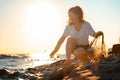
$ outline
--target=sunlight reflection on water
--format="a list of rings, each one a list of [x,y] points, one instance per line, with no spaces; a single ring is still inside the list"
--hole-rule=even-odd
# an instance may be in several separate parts
[[[52,59],[50,58],[48,53],[32,53],[28,56],[30,56],[31,64],[32,68],[33,67],[45,64],[49,64],[54,62],[59,59],[52,58],[54,59]]]
[[[16,54],[15,56],[9,55],[0,56],[0,69],[4,68],[13,69],[19,69],[17,70],[21,69],[26,70],[24,69],[30,68],[34,68],[34,67],[46,64],[50,64],[56,61],[63,59],[65,59],[65,55],[59,54],[61,55],[56,54],[58,55],[55,55],[55,57],[51,59],[49,56],[49,53],[45,52],[47,53],[38,53],[24,54]],[[57,57],[58,56],[60,57]]]

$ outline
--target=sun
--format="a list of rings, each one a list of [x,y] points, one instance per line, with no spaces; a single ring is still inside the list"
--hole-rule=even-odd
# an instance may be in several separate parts
[[[61,14],[58,7],[55,5],[56,4],[48,1],[40,1],[38,2],[33,2],[26,6],[26,7],[23,12],[23,26],[22,31],[23,29],[24,42],[26,45],[30,47],[30,46],[33,47],[35,46],[36,48],[40,48],[39,45],[47,43],[48,39],[49,39],[53,37],[53,33],[54,35],[58,30],[60,28],[57,28],[61,25],[60,22],[62,21],[61,16]]]

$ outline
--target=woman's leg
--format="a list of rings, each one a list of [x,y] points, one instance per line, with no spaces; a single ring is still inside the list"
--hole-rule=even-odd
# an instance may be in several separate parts
[[[64,64],[65,65],[69,65],[71,60],[71,55],[73,51],[74,51],[76,46],[76,42],[74,38],[70,37],[67,39],[66,48],[66,58],[67,58]]]
[[[89,60],[88,57],[87,53],[84,48],[77,48],[73,53],[73,54],[76,58],[80,58],[81,62],[81,65],[83,65]]]

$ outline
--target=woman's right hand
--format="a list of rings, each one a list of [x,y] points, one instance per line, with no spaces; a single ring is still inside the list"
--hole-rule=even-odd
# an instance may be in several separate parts
[[[64,40],[65,40],[66,36],[62,36],[59,40],[54,50],[50,53],[50,56],[52,59],[54,55],[59,49]]]
[[[54,58],[53,57],[55,53],[54,49],[50,54],[50,58]]]
[[[50,57],[53,58],[54,54],[59,50],[60,46],[61,45],[57,45],[54,50],[50,53]]]

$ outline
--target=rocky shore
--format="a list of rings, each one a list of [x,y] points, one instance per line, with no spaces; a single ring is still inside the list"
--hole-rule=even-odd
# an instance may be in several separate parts
[[[98,65],[98,69],[96,72],[95,67],[95,65],[94,64],[86,67],[85,68],[81,68],[80,65],[77,64],[79,60],[77,60],[73,59],[72,61],[72,65],[64,67],[63,64],[64,60],[61,60],[51,64],[41,65],[43,66],[38,66],[34,68],[29,68],[24,72],[14,71],[7,69],[0,69],[0,80],[120,80],[120,58],[115,56],[109,56],[108,59],[104,59],[103,57],[99,63],[95,63]]]
[[[102,57],[98,63],[92,64],[84,68],[80,68],[82,67],[77,63],[79,63],[79,59],[74,59],[72,60],[72,64],[69,66],[63,66],[63,63],[65,60],[56,61],[56,62],[49,64],[38,66],[33,68],[29,68],[24,71],[25,72],[12,70],[6,69],[0,69],[0,80],[120,80],[120,50],[119,51],[120,48],[116,47],[119,48],[117,49],[117,54],[115,49],[114,51],[114,47],[110,53],[109,51],[109,55],[107,59]]]

